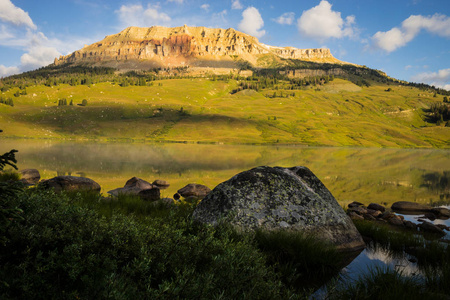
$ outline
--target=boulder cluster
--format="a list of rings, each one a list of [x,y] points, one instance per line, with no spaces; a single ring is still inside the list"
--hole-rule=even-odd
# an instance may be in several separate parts
[[[127,181],[123,187],[114,189],[107,192],[111,197],[117,197],[120,195],[128,195],[137,196],[146,201],[161,201],[167,204],[173,204],[174,200],[179,200],[183,198],[187,201],[197,201],[203,199],[211,190],[206,186],[199,184],[192,183],[185,186],[177,191],[173,198],[165,198],[161,199],[160,189],[167,189],[170,185],[167,181],[158,179],[150,183],[138,177],[133,177]],[[35,169],[25,169],[20,171],[21,177],[21,182],[25,185],[29,186],[38,184],[43,188],[52,189],[56,192],[67,191],[87,191],[100,192],[101,188],[99,184],[90,178],[73,176],[57,176],[50,179],[40,180],[41,177],[39,171]]]
[[[445,235],[445,230],[450,231],[448,226],[441,224],[434,224],[426,220],[427,219],[431,221],[438,219],[446,219],[450,218],[450,209],[439,207],[434,208],[429,206],[413,202],[403,201],[392,203],[391,209],[388,209],[384,206],[376,203],[372,203],[366,206],[358,202],[353,202],[348,205],[347,214],[354,220],[367,220],[387,223],[393,226],[402,227],[417,231],[434,233],[442,235]],[[403,214],[418,214],[418,224],[417,224],[404,218]]]

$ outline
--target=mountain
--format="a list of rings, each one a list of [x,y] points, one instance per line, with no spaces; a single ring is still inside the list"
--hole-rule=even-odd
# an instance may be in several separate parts
[[[291,59],[322,63],[347,64],[333,57],[329,49],[299,49],[291,47],[276,47],[263,44],[256,38],[233,29],[218,29],[202,27],[191,27],[185,26],[172,28],[157,26],[148,28],[134,27],[129,27],[117,34],[107,36],[102,40],[93,44],[89,45],[66,56],[62,56],[54,60],[54,65],[58,66],[66,63],[83,64],[112,67],[120,69],[145,69],[157,67],[181,67],[185,66],[198,67],[219,67],[232,68],[241,67],[244,62],[257,67],[266,67],[274,65],[284,65],[283,60]]]

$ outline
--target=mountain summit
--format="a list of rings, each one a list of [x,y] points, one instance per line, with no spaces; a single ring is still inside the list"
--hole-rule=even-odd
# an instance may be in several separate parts
[[[281,65],[283,60],[290,59],[295,59],[315,62],[345,64],[332,56],[329,49],[299,49],[291,47],[278,47],[270,46],[260,43],[257,38],[235,30],[231,28],[227,29],[218,29],[202,27],[190,27],[185,26],[172,28],[157,26],[148,28],[136,27],[129,27],[117,34],[106,36],[103,40],[87,46],[68,55],[55,59],[54,64],[59,65],[67,63],[98,65],[119,68],[134,68],[143,69],[155,67],[181,67],[185,66],[202,67],[237,67],[247,62],[258,67],[269,67],[274,64]]]

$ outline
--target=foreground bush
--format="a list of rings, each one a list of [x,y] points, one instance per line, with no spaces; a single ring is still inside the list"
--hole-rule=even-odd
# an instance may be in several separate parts
[[[0,298],[5,299],[152,299],[156,298],[229,299],[237,298],[256,299],[274,299],[292,296],[289,290],[283,287],[275,272],[268,266],[262,253],[242,236],[238,238],[234,232],[228,229],[214,228],[193,224],[186,218],[174,218],[169,223],[157,218],[136,221],[132,217],[117,215],[107,219],[88,209],[73,205],[68,197],[47,191],[35,190],[20,193],[14,204],[23,211],[23,219],[14,220],[7,230],[8,239],[5,245],[0,247]]]

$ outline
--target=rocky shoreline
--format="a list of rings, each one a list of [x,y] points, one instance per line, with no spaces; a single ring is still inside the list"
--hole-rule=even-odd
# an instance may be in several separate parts
[[[372,203],[367,206],[358,202],[353,202],[348,205],[347,214],[352,220],[366,220],[389,224],[389,225],[421,232],[434,233],[442,236],[446,235],[446,231],[450,231],[450,227],[442,224],[434,224],[426,220],[427,219],[431,221],[438,219],[446,220],[450,218],[450,210],[442,207],[433,207],[413,202],[404,201],[400,201],[392,204],[391,208],[389,209],[382,205],[376,203]],[[419,216],[417,220],[419,223],[417,224],[404,218],[403,214],[416,214]]]

